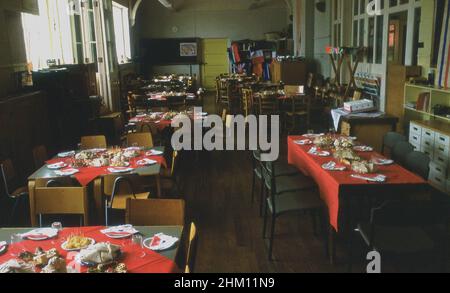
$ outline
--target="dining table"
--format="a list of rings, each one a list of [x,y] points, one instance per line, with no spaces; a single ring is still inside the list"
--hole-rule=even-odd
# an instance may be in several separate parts
[[[313,179],[317,183],[321,198],[325,204],[328,211],[329,223],[333,233],[350,233],[353,229],[358,216],[358,203],[365,198],[375,199],[380,198],[391,200],[399,200],[412,191],[428,190],[429,185],[426,180],[401,166],[395,163],[377,166],[376,175],[384,176],[385,180],[379,181],[372,181],[363,179],[364,175],[355,173],[350,166],[346,166],[345,170],[339,170],[333,171],[327,170],[323,167],[331,162],[342,165],[343,164],[333,157],[333,153],[329,150],[330,156],[319,156],[310,151],[315,147],[313,143],[314,139],[318,135],[305,135],[301,136],[288,136],[288,163],[294,166],[305,175]],[[355,151],[360,158],[369,162],[375,159],[387,159],[369,147],[362,151]],[[369,179],[375,175],[365,174]],[[343,136],[335,135],[336,138]],[[332,259],[333,254],[329,255]]]
[[[155,251],[151,250],[146,247],[132,242],[131,236],[120,239],[115,239],[111,238],[100,232],[107,227],[99,226],[92,226],[88,227],[83,227],[65,228],[59,231],[57,236],[46,240],[36,241],[26,239],[22,239],[18,242],[11,239],[28,232],[34,228],[4,228],[0,229],[0,242],[5,241],[7,244],[7,249],[0,254],[0,264],[17,258],[20,253],[26,251],[34,253],[37,248],[41,248],[46,251],[55,248],[63,259],[65,259],[67,266],[73,269],[78,267],[79,271],[73,271],[71,272],[84,273],[89,269],[85,266],[76,265],[75,257],[78,251],[67,251],[62,248],[64,242],[72,235],[77,235],[93,239],[97,243],[108,243],[119,246],[122,252],[117,262],[125,264],[127,268],[127,273],[179,273],[180,271],[176,263],[176,259],[180,246],[180,239],[182,239],[183,226],[138,226],[134,227],[142,237],[143,241],[161,233],[168,236],[175,237],[179,239],[173,246],[163,251]]]
[[[37,220],[35,216],[35,206],[34,201],[36,181],[40,179],[57,179],[63,177],[70,177],[76,180],[82,186],[90,186],[88,190],[92,190],[92,196],[95,207],[95,215],[99,224],[104,218],[103,181],[104,176],[112,174],[109,167],[92,167],[92,166],[77,168],[78,173],[67,176],[58,175],[58,170],[51,170],[48,166],[58,162],[62,162],[69,166],[72,164],[73,157],[61,158],[57,156],[46,162],[47,163],[28,177],[28,184],[30,207],[31,224],[33,227],[37,225]],[[157,192],[157,196],[161,198],[161,188],[160,175],[162,167],[167,167],[166,161],[163,155],[151,156],[144,155],[147,151],[153,150],[164,154],[165,147],[154,147],[150,149],[144,149],[138,157],[130,159],[130,166],[132,170],[123,174],[128,175],[136,174],[140,176],[150,177],[155,176]],[[137,163],[141,159],[150,159],[157,163],[148,165],[141,165]]]

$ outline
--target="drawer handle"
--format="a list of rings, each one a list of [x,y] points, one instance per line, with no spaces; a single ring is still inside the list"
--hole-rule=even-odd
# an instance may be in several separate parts
[[[440,151],[444,152],[445,150],[445,148],[439,147],[439,151]]]
[[[416,127],[414,127],[412,128],[416,131],[420,130]]]
[[[447,141],[446,140],[445,138],[440,137],[439,139],[443,142]]]
[[[439,178],[435,178],[435,180],[441,183],[443,181]]]
[[[444,159],[440,157],[438,157],[438,160],[441,162],[445,162],[445,159]]]
[[[443,171],[439,168],[436,168],[435,170],[440,173]]]

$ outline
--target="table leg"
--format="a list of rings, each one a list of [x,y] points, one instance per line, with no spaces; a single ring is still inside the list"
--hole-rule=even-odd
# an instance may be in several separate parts
[[[330,264],[333,265],[335,265],[336,261],[336,234],[334,228],[330,226],[329,233],[328,238],[329,236],[329,241],[328,239],[329,245],[329,252],[328,252]]]
[[[28,185],[29,198],[30,210],[30,216],[31,226],[36,228],[37,224],[35,212],[35,180],[29,180]]]
[[[104,217],[104,204],[103,200],[102,183],[102,178],[98,178],[94,180],[93,192],[95,205],[96,218],[96,222],[99,223],[103,223],[105,222]]]
[[[160,198],[162,197],[161,190],[161,181],[159,173],[157,176],[156,174],[156,181],[157,193],[157,197]]]

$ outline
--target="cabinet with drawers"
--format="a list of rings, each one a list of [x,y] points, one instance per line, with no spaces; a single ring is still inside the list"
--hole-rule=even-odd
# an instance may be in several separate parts
[[[435,121],[411,121],[409,131],[409,141],[416,151],[422,152],[428,155],[431,159],[429,181],[434,185],[440,189],[450,193],[450,125],[439,121],[433,120]]]

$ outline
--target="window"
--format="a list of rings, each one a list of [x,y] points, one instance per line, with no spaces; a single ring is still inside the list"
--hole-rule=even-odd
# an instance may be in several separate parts
[[[334,0],[332,9],[333,13],[332,28],[332,35],[333,33],[332,43],[334,47],[341,47],[342,45],[342,36],[343,14],[343,1],[339,0]]]
[[[113,1],[113,17],[114,23],[115,41],[116,47],[117,59],[119,63],[124,63],[128,62],[131,58],[130,34],[129,23],[129,12],[127,8]]]
[[[27,61],[33,65],[33,70],[48,68],[50,63],[63,64],[73,64],[74,58],[72,46],[70,18],[68,11],[68,2],[59,0],[38,0],[40,15],[33,15],[22,12],[22,20],[27,57]]]

